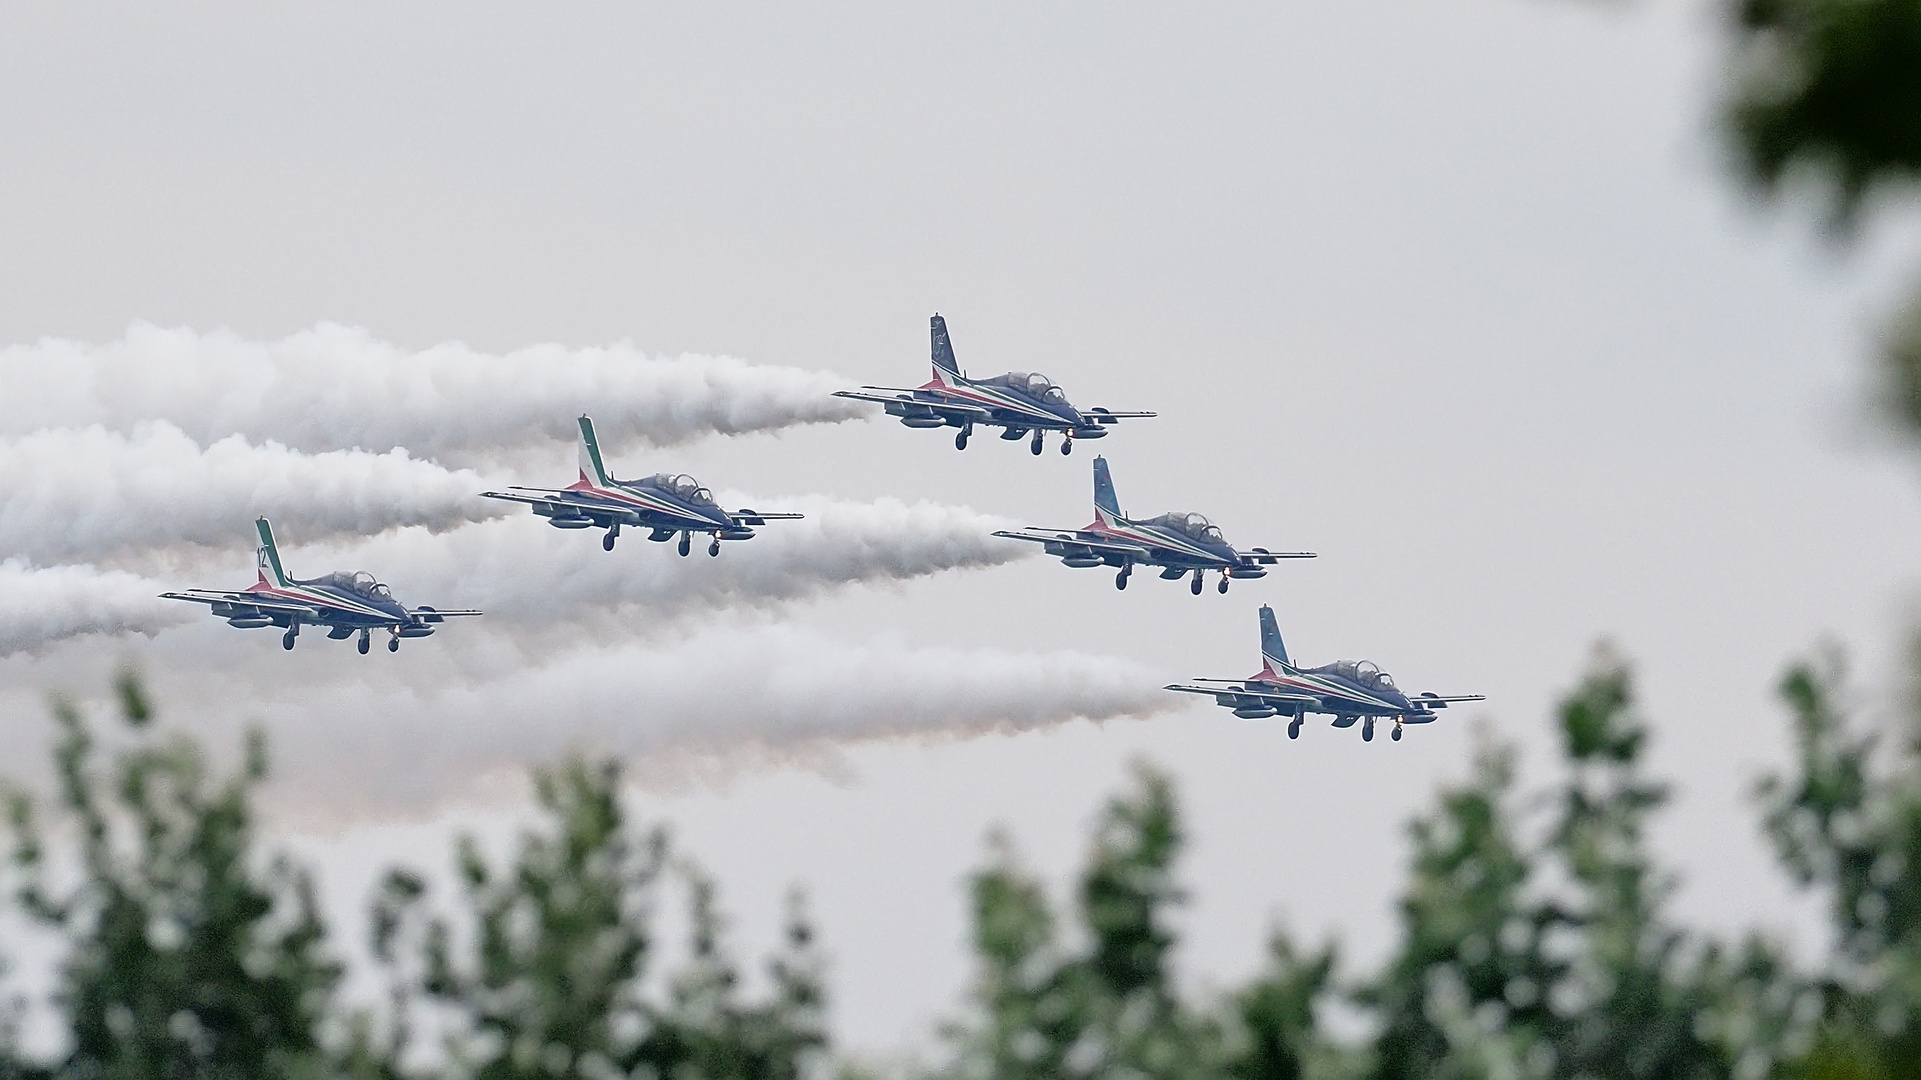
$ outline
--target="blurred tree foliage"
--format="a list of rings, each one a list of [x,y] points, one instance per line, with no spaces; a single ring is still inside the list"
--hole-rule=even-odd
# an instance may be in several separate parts
[[[1865,199],[1878,189],[1912,196],[1921,174],[1921,0],[1736,0],[1730,5],[1736,43],[1726,111],[1741,170],[1764,191],[1777,191],[1790,177],[1810,182],[1828,201],[1837,233],[1851,233]],[[1887,327],[1883,369],[1887,405],[1912,431],[1921,432],[1921,292],[1916,295]]]

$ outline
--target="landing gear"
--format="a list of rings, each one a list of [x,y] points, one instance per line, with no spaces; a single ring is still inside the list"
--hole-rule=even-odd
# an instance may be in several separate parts
[[[689,556],[691,549],[691,533],[683,531],[680,536],[678,544],[678,554],[683,557]]]
[[[1037,456],[1041,454],[1043,450],[1043,431],[1037,428],[1033,433],[1030,445],[1030,450],[1032,454]]]
[[[1302,725],[1301,719],[1297,718],[1288,723],[1288,737],[1291,739],[1298,739]]]
[[[602,548],[607,551],[612,551],[615,546],[617,535],[613,529],[609,529],[602,539]]]
[[[1203,574],[1202,570],[1196,569],[1193,573],[1190,588],[1191,593],[1196,596],[1200,595],[1203,590],[1204,585]]]
[[[1362,737],[1364,742],[1370,742],[1374,736],[1375,728],[1375,723],[1374,719],[1370,717],[1364,721],[1363,726]]]
[[[720,541],[717,534],[710,542],[708,549],[708,554],[712,557],[717,557],[720,552]]]
[[[1217,585],[1217,591],[1222,594],[1228,593],[1229,588],[1229,577],[1224,571]]]
[[[298,631],[297,625],[288,628],[282,638],[282,645],[284,650],[291,651],[294,647]]]
[[[956,450],[965,450],[971,433],[971,425],[962,427],[955,437],[954,443]]]
[[[1124,566],[1119,572],[1115,579],[1115,586],[1117,590],[1125,590],[1131,573],[1131,567]]]
[[[364,656],[370,652],[370,631],[367,629],[363,629],[359,632],[357,644],[357,651]]]
[[[1064,438],[1060,448],[1060,453],[1064,456],[1071,455],[1073,447],[1073,440],[1071,434]]]
[[[387,648],[391,652],[397,653],[400,646],[400,640],[398,636],[390,638]]]
[[[1391,732],[1391,739],[1394,741],[1400,741],[1403,733],[1401,724],[1398,720]]]

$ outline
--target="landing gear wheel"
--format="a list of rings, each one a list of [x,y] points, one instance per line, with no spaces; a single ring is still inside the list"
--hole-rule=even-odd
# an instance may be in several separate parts
[[[615,548],[616,536],[611,530],[604,535],[602,542],[603,549],[607,551],[611,551]]]
[[[1302,725],[1301,720],[1297,719],[1290,722],[1288,726],[1288,737],[1291,739],[1298,739]]]
[[[691,549],[691,537],[689,533],[683,532],[679,538],[678,547],[678,554],[683,557],[689,556]]]
[[[1229,588],[1229,579],[1227,575],[1223,574],[1217,586],[1217,591],[1222,594],[1227,593]]]
[[[369,653],[370,649],[370,634],[368,630],[364,629],[359,634],[357,645],[357,649],[360,654],[365,655]]]
[[[398,637],[392,637],[387,645],[388,651],[396,653],[399,649],[400,645],[400,641]]]
[[[1117,575],[1115,579],[1115,586],[1117,590],[1125,590],[1130,576],[1130,571],[1126,570],[1122,570]]]
[[[954,443],[956,450],[965,450],[967,446],[970,433],[968,429],[964,428],[955,435]]]
[[[1041,454],[1043,450],[1043,434],[1041,430],[1036,430],[1033,434],[1030,444],[1030,450],[1032,454],[1037,456]]]
[[[294,648],[296,637],[296,632],[290,628],[282,637],[282,645],[284,650],[290,651]]]
[[[1190,588],[1191,593],[1196,596],[1200,595],[1203,590],[1204,582],[1200,571],[1195,571],[1192,577]]]
[[[1391,739],[1394,741],[1400,741],[1403,733],[1401,727],[1398,723],[1391,731]]]
[[[1073,441],[1070,436],[1069,438],[1064,439],[1060,448],[1060,453],[1064,456],[1071,455],[1073,447]]]
[[[1362,736],[1364,742],[1371,742],[1374,736],[1375,728],[1374,720],[1370,719],[1364,722]]]
[[[717,557],[720,552],[720,543],[718,538],[714,538],[710,543],[708,550],[709,557]]]

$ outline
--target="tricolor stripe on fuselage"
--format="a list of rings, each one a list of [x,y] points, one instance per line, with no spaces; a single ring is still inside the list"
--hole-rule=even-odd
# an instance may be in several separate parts
[[[1341,698],[1360,705],[1378,708],[1388,715],[1396,715],[1410,710],[1400,704],[1389,701],[1354,687],[1290,667],[1277,672],[1270,660],[1264,670],[1246,681],[1276,686],[1283,689],[1302,691],[1321,698],[1324,706],[1328,697]]]
[[[1205,562],[1212,566],[1230,565],[1231,561],[1219,553],[1200,546],[1184,535],[1177,532],[1139,524],[1096,506],[1096,520],[1087,531],[1107,535],[1134,542],[1167,549]]]
[[[948,381],[948,374],[935,367],[933,380],[919,389],[953,396],[969,402],[1014,412],[1038,421],[1037,426],[1071,427],[1076,426],[1074,421],[1036,405],[1024,397],[1014,394],[1011,390],[976,383],[962,376],[952,375],[953,382]]]

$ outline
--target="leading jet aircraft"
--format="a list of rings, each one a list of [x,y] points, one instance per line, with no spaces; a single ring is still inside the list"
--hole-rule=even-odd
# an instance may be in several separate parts
[[[429,637],[445,618],[481,616],[478,610],[446,610],[423,606],[410,610],[393,597],[388,587],[366,572],[336,572],[312,579],[292,579],[284,572],[268,519],[255,520],[260,543],[256,553],[258,581],[246,590],[231,592],[199,589],[159,594],[165,598],[208,604],[212,614],[226,619],[235,628],[283,627],[282,648],[292,650],[302,624],[326,625],[329,637],[340,641],[358,634],[358,652],[369,653],[371,630],[383,629],[389,632],[388,651],[398,651],[401,638]]]
[[[1195,680],[1199,685],[1169,684],[1167,690],[1211,696],[1242,719],[1262,719],[1278,715],[1290,717],[1288,736],[1297,739],[1306,713],[1332,714],[1335,728],[1348,728],[1361,721],[1363,741],[1372,741],[1377,720],[1393,719],[1392,740],[1401,740],[1403,724],[1424,724],[1438,719],[1436,711],[1454,703],[1486,700],[1483,695],[1441,696],[1429,693],[1410,697],[1398,689],[1389,675],[1368,661],[1340,661],[1314,668],[1299,668],[1290,661],[1271,606],[1259,609],[1263,670],[1243,680]]]
[[[757,535],[750,526],[762,526],[769,520],[800,520],[804,515],[793,513],[759,513],[749,509],[731,512],[718,507],[711,492],[688,475],[659,474],[638,480],[615,480],[605,466],[590,417],[579,416],[579,480],[565,489],[514,487],[505,492],[482,492],[484,497],[529,504],[536,515],[547,517],[551,526],[562,529],[605,528],[602,547],[612,551],[622,525],[650,528],[649,540],[663,543],[679,535],[679,555],[689,556],[693,533],[710,533],[709,556],[718,556],[721,540],[742,541]]]
[[[1069,403],[1063,391],[1040,373],[1010,372],[989,378],[971,379],[959,370],[942,315],[931,317],[932,380],[914,389],[865,386],[853,391],[836,391],[836,397],[877,402],[909,428],[956,427],[955,448],[965,450],[975,425],[1003,428],[1001,439],[1015,441],[1031,433],[1030,449],[1034,455],[1042,454],[1044,433],[1052,430],[1064,433],[1059,452],[1070,455],[1074,440],[1105,437],[1107,427],[1123,419],[1154,417],[1155,412],[1106,410],[1098,407],[1080,411]]]
[[[1042,543],[1047,554],[1058,557],[1069,567],[1086,568],[1107,565],[1120,568],[1115,581],[1116,589],[1125,589],[1134,564],[1161,566],[1160,577],[1171,580],[1192,573],[1191,591],[1198,596],[1202,591],[1204,572],[1220,570],[1219,592],[1227,593],[1230,578],[1260,578],[1267,573],[1266,567],[1284,559],[1316,557],[1310,552],[1275,553],[1260,547],[1240,552],[1226,542],[1219,528],[1197,513],[1174,512],[1142,520],[1128,519],[1121,511],[1105,457],[1096,456],[1093,466],[1096,521],[1079,530],[1020,529],[993,533],[997,536]]]

